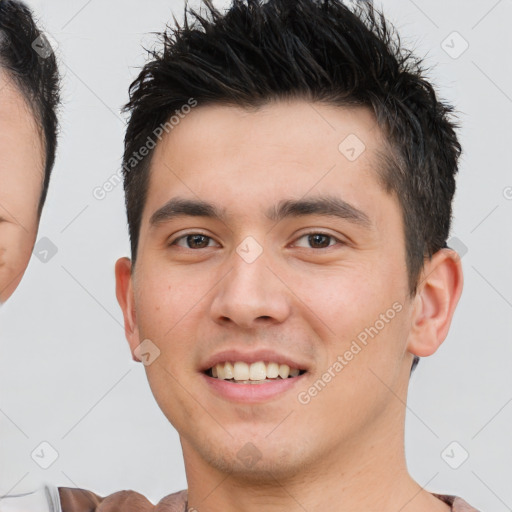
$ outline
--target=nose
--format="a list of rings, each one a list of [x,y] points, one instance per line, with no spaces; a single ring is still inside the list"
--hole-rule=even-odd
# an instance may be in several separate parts
[[[266,324],[271,325],[284,322],[290,313],[292,294],[286,283],[286,278],[275,270],[276,264],[271,268],[264,252],[254,261],[250,262],[243,259],[237,252],[233,252],[231,269],[215,288],[216,294],[211,305],[211,314],[214,321],[223,325],[232,323],[243,329],[259,328]]]

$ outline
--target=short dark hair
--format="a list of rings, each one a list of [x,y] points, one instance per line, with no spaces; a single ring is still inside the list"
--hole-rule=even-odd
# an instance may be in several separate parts
[[[123,161],[124,185],[133,264],[136,260],[141,218],[148,188],[151,152],[135,165],[133,157],[152,134],[192,97],[201,105],[214,104],[256,108],[273,100],[300,98],[335,106],[365,106],[371,108],[386,139],[386,150],[379,154],[378,178],[386,192],[395,193],[401,207],[404,225],[410,295],[415,295],[425,260],[446,245],[451,223],[455,179],[461,148],[454,129],[459,126],[450,119],[454,109],[437,98],[433,85],[426,78],[422,60],[403,48],[398,34],[385,18],[369,1],[350,8],[338,0],[235,0],[223,14],[208,0],[202,0],[209,10],[205,15],[189,9],[186,1],[184,22],[181,27],[174,17],[175,28],[168,28],[162,35],[162,49],[150,52],[151,58],[131,85],[129,101],[123,109],[131,114],[126,133]],[[191,24],[187,10],[194,18]]]
[[[0,0],[0,67],[7,72],[8,76],[24,97],[31,109],[41,133],[45,153],[43,186],[38,205],[38,213],[40,217],[47,194],[51,173],[55,160],[58,125],[57,110],[60,100],[60,79],[56,59],[54,54],[45,35],[36,25],[32,11],[24,4],[17,0]]]

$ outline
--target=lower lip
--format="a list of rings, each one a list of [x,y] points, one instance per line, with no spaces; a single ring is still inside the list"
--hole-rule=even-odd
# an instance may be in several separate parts
[[[245,403],[256,403],[275,398],[287,391],[291,390],[307,374],[305,373],[296,377],[284,379],[280,379],[270,382],[264,382],[260,384],[238,384],[225,380],[211,377],[205,374],[202,374],[207,383],[214,392],[229,400]]]

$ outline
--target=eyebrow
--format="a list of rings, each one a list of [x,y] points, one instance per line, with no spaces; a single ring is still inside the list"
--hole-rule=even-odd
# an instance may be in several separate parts
[[[372,222],[366,213],[338,197],[330,195],[325,195],[305,199],[295,200],[291,199],[283,200],[265,212],[265,216],[271,221],[278,222],[286,218],[293,218],[311,215],[317,215],[344,219],[368,229],[372,228]],[[151,215],[150,226],[157,226],[163,223],[168,222],[176,218],[188,216],[195,217],[206,217],[226,223],[227,219],[226,209],[202,200],[174,197]]]

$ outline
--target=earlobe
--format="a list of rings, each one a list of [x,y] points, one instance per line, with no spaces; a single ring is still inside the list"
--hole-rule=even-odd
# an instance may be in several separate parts
[[[463,273],[459,255],[451,249],[443,248],[434,254],[430,260],[425,264],[414,301],[414,311],[412,321],[412,325],[407,348],[410,353],[422,357],[432,355],[439,347],[447,336],[454,312],[462,292],[463,282]]]
[[[116,296],[123,313],[124,321],[125,335],[130,347],[132,355],[132,359],[137,362],[139,361],[134,352],[139,343],[139,335],[136,317],[133,284],[131,272],[131,259],[124,257],[117,260],[115,267],[116,287]]]

